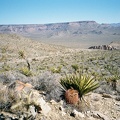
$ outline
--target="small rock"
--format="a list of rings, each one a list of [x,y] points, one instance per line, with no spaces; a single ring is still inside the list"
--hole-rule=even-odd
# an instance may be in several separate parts
[[[107,116],[97,111],[93,111],[92,117],[93,116],[95,118],[99,119],[100,118],[104,120],[110,120]]]
[[[52,105],[56,105],[57,104],[55,100],[51,100],[50,102]]]
[[[33,86],[32,85],[28,83],[24,83],[18,80],[16,80],[16,90],[18,91],[22,91],[23,89],[23,88],[27,87],[28,88],[32,88]]]
[[[117,101],[120,101],[120,96],[118,96],[114,99]]]
[[[117,91],[112,91],[112,95],[117,95]]]
[[[95,101],[99,101],[100,98],[98,96],[94,96],[93,99]]]
[[[37,112],[36,113],[35,108],[32,104],[30,107],[29,105],[29,110],[28,110],[32,115],[34,118],[36,116]]]
[[[75,113],[72,112],[71,114],[70,112],[70,116],[75,117],[76,116]]]
[[[60,103],[60,105],[64,105],[64,101],[62,100],[58,103]]]
[[[104,93],[103,92],[102,97],[108,98],[112,98],[113,97],[109,94]]]
[[[66,110],[61,106],[60,105],[59,109],[61,112],[63,117],[66,113],[64,111]]]
[[[18,119],[18,116],[14,114],[6,112],[1,112],[0,118],[1,118],[1,114],[2,116],[3,117],[7,119],[5,120],[10,119],[11,120],[11,119],[15,120],[13,119]],[[2,119],[0,119],[0,120],[1,120]],[[3,120],[4,120],[4,119],[3,118]]]
[[[63,110],[62,112],[62,116],[66,115],[66,114]]]
[[[38,99],[37,104],[40,105],[41,111],[38,111],[41,113],[45,115],[47,115],[47,114],[51,109],[42,97]]]
[[[79,112],[74,109],[72,113],[71,112],[70,116],[77,117],[84,118],[85,116],[83,113]]]
[[[59,110],[64,111],[64,109],[61,105],[59,108]]]

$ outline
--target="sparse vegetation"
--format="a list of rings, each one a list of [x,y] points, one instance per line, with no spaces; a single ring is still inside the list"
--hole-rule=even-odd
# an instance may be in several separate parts
[[[2,55],[0,59],[0,62],[4,62],[7,61],[7,56],[6,55]]]
[[[19,54],[19,58],[24,59],[25,59],[25,52],[21,50],[17,53]]]
[[[16,98],[15,93],[13,89],[8,89],[5,85],[3,86],[4,85],[0,83],[0,88],[2,88],[0,91],[0,109],[2,109],[6,111],[6,110],[10,109],[11,106],[14,101],[15,103]]]
[[[6,53],[8,48],[8,46],[2,46],[1,51],[2,49],[2,53]]]
[[[2,69],[3,73],[4,71],[8,71],[12,69],[11,68],[7,63],[4,63],[2,67]]]
[[[20,72],[26,76],[32,76],[33,75],[32,72],[27,68],[29,67],[22,67],[20,70]]]
[[[62,66],[58,66],[57,68],[53,67],[51,68],[51,72],[54,73],[60,73],[61,71]]]
[[[80,68],[79,67],[78,64],[74,64],[70,66],[76,71]]]

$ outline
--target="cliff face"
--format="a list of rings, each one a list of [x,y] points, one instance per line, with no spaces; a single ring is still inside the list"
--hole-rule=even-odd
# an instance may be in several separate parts
[[[89,34],[93,35],[94,34],[98,35],[105,34],[120,35],[120,27],[119,25],[107,24],[99,24],[94,21],[80,21],[78,22],[71,22],[61,23],[45,24],[33,24],[27,25],[29,24],[25,25],[0,25],[0,33],[12,33],[21,34],[25,36],[28,35],[33,34],[33,35],[35,34],[40,36],[38,37],[45,37],[62,36],[71,35],[73,36],[85,34]]]

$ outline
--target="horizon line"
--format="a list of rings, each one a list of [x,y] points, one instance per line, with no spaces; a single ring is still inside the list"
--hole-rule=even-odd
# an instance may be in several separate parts
[[[120,23],[120,22],[106,23],[107,22],[103,23],[105,22],[101,23],[97,22],[94,20],[84,20],[80,21],[72,21],[62,22],[58,22],[44,23],[18,23],[12,24],[14,23],[10,24],[12,23],[6,24],[0,24],[1,25],[45,25],[54,24],[58,24],[69,23],[82,22],[94,22],[98,24],[116,24]]]

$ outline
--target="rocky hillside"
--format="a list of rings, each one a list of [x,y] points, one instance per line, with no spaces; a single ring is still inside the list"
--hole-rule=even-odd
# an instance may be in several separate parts
[[[14,35],[0,34],[0,120],[25,120],[23,119],[32,120],[81,120],[120,120],[120,51],[118,50],[109,51],[105,50],[94,50],[88,49],[84,50],[78,49],[68,48],[61,46],[51,45],[31,40],[27,38],[20,36]],[[64,79],[66,75],[76,75],[74,74],[79,73],[84,76],[89,75],[95,82],[99,83],[99,88],[95,89],[82,97],[85,99],[79,100],[77,104],[70,104],[66,102],[65,95],[65,89],[61,86],[60,82],[63,77]]]
[[[94,46],[89,47],[89,49],[95,49],[108,50],[116,50],[120,49],[120,42],[118,41],[114,41],[116,42],[112,42],[108,45],[104,45]]]
[[[119,41],[120,39],[120,28],[119,24],[99,24],[94,21],[80,21],[76,22],[70,22],[62,23],[44,24],[39,24],[21,25],[0,25],[0,33],[11,33],[18,34],[29,37],[36,40],[43,41],[41,42],[54,43],[60,45],[65,45],[67,46],[88,48],[90,46],[94,44],[96,45],[107,44],[105,43],[109,44],[112,41]],[[87,45],[88,44],[90,45]]]
[[[112,42],[111,41],[110,46],[112,46],[117,49],[120,49],[120,41],[115,41],[117,42]]]

